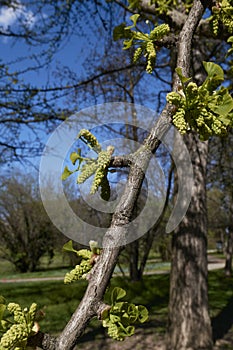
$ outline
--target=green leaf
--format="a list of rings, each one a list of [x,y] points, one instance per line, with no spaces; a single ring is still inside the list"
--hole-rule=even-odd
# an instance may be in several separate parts
[[[182,85],[186,83],[192,79],[190,78],[188,78],[183,75],[182,70],[180,67],[177,67],[175,70],[177,74],[178,75],[180,80],[182,84]]]
[[[139,5],[139,0],[128,0],[129,4],[129,9],[134,9],[138,7]]]
[[[204,60],[203,65],[208,75],[208,78],[214,78],[223,81],[224,79],[224,73],[222,68],[218,65],[212,62],[205,62]]]
[[[138,320],[142,323],[144,323],[148,318],[148,311],[146,307],[142,305],[139,305],[137,306],[139,314],[138,316]]]
[[[81,149],[78,149],[78,152],[72,152],[70,155],[70,159],[73,165],[75,165],[75,164],[78,159],[81,163]]]
[[[109,320],[109,317],[110,309],[111,308],[107,307],[102,311],[101,315],[101,319],[104,321],[105,320]]]
[[[0,323],[0,329],[6,331],[12,323],[8,322],[10,321],[5,320],[1,320]]]
[[[130,40],[126,40],[122,43],[124,44],[123,50],[126,50],[130,48],[133,44],[133,36]]]
[[[70,171],[66,165],[65,167],[61,177],[62,180],[66,180],[68,177],[74,173],[74,171]]]
[[[136,26],[137,22],[137,21],[140,16],[139,14],[135,14],[130,17],[130,18],[133,23],[134,24],[125,28],[126,29],[130,29]]]
[[[132,336],[133,335],[135,331],[135,327],[133,326],[129,326],[125,329],[127,336]]]
[[[228,92],[225,92],[223,96],[222,95],[222,100],[220,105],[208,104],[210,105],[208,105],[213,112],[221,116],[226,117],[227,117],[230,112],[232,111],[233,107],[233,100],[231,96]]]
[[[227,116],[228,117],[220,116],[219,115],[219,120],[226,126],[233,125],[233,117],[232,115],[232,119],[231,119]]]
[[[127,314],[128,314],[130,319],[130,323],[132,323],[136,322],[137,319],[139,315],[138,307],[137,307],[133,304],[129,304],[128,307]]]
[[[232,43],[233,43],[233,36],[232,36],[228,38],[227,42]]]
[[[109,316],[111,322],[114,323],[116,323],[120,321],[121,319],[121,317],[113,314],[110,314],[110,318]]]
[[[5,304],[1,302],[0,307],[0,322],[2,320],[3,316],[4,313],[6,309],[6,305]],[[1,295],[0,297],[1,299]]]
[[[119,287],[115,287],[112,292],[111,295],[111,304],[115,304],[116,301],[121,299],[126,295],[126,291],[123,289]]]
[[[123,23],[119,25],[114,28],[113,33],[113,40],[116,41],[122,39],[130,39],[132,36],[132,34],[130,30],[126,29],[125,24],[126,23]]]
[[[93,254],[98,254],[98,255],[100,254],[100,250],[98,242],[93,240],[90,240],[89,243],[90,249]]]
[[[230,48],[227,53],[226,57],[229,57],[232,53],[233,55],[233,48]]]
[[[65,251],[73,252],[78,253],[78,251],[73,248],[73,244],[71,239],[69,242],[68,240],[68,242],[64,244],[63,249]]]

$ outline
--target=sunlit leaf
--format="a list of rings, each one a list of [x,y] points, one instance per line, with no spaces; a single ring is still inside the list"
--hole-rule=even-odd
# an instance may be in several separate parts
[[[208,78],[214,78],[223,81],[224,79],[224,73],[222,68],[218,65],[212,62],[205,62],[204,60],[203,65],[208,75]]]
[[[182,84],[184,84],[191,80],[191,78],[188,78],[183,75],[182,70],[180,67],[178,67],[175,69],[177,74],[178,75],[180,80]]]
[[[113,304],[118,300],[122,299],[126,294],[126,291],[119,287],[115,287],[112,292],[111,295],[111,303]]]
[[[142,323],[144,323],[148,318],[148,312],[147,308],[142,305],[138,305],[140,306],[137,306],[139,314],[138,316],[138,320]]]
[[[114,28],[113,33],[113,37],[114,41],[116,41],[122,39],[130,39],[132,36],[132,34],[130,30],[126,29],[125,24],[126,23],[123,23],[119,25]]]
[[[126,29],[130,29],[136,26],[137,22],[137,21],[140,16],[139,14],[135,14],[130,17],[130,18],[133,23],[134,24],[125,28]]]
[[[75,164],[77,160],[81,161],[81,150],[79,147],[78,152],[72,152],[70,155],[70,159],[73,165],[75,165]]]
[[[69,170],[67,166],[65,166],[64,170],[61,177],[62,180],[66,180],[69,176],[73,174],[74,172]]]
[[[73,252],[78,253],[78,251],[73,248],[73,243],[71,239],[69,242],[68,240],[68,242],[64,244],[63,249],[65,251]]]

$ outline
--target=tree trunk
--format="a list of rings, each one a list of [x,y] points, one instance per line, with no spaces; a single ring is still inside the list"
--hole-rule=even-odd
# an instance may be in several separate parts
[[[196,135],[189,134],[186,138],[186,144],[189,150],[193,167],[194,179],[192,198],[189,208],[182,222],[173,234],[172,245],[172,255],[170,285],[167,350],[189,350],[212,349],[212,337],[211,324],[208,309],[207,264],[207,223],[206,202],[205,179],[208,142],[201,142]]]
[[[232,226],[229,230],[227,239],[226,254],[225,271],[226,276],[231,276],[232,274],[232,263],[233,245],[233,233]]]
[[[129,268],[130,280],[133,282],[139,281],[140,280],[142,276],[141,275],[138,267],[139,253],[139,244],[138,240],[133,242],[132,242],[129,247]]]

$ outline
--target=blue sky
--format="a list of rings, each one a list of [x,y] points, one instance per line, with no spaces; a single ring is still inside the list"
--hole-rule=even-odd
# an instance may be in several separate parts
[[[60,69],[61,65],[67,66],[79,75],[81,76],[85,76],[85,69],[83,68],[83,64],[89,53],[91,47],[93,47],[95,38],[90,36],[88,41],[81,35],[76,34],[64,39],[61,46],[53,57],[50,63],[41,69],[33,70],[19,76],[22,81],[26,83],[29,83],[37,88],[52,87],[56,84],[56,79],[54,75],[55,69]],[[48,45],[44,47],[39,46],[35,47],[27,45],[24,40],[12,38],[7,36],[1,35],[0,38],[0,63],[9,66],[9,73],[12,73],[16,71],[23,70],[27,67],[33,67],[38,64],[37,59],[40,54]],[[28,7],[23,5],[20,1],[17,1],[17,5],[15,5],[15,9],[8,7],[0,6],[0,24],[1,32],[8,33],[10,28],[17,32],[18,26],[20,21],[27,24],[32,30],[37,23],[38,17]],[[23,138],[30,139],[30,133],[26,127],[21,136]],[[41,135],[45,140],[50,136],[42,132]],[[16,90],[21,87],[20,81],[15,86]],[[28,58],[28,56],[34,56],[34,58]],[[46,13],[44,15],[46,18]]]
[[[77,74],[78,78],[87,76],[84,65],[87,58],[92,58],[90,53],[94,52],[94,47],[97,46],[100,52],[104,46],[105,40],[109,40],[111,36],[110,32],[106,31],[106,37],[102,36],[97,32],[92,32],[90,28],[86,36],[82,34],[77,33],[66,39],[63,42],[60,49],[55,54],[50,64],[39,70],[28,72],[22,76],[23,79],[38,88],[48,86],[52,86],[57,83],[54,75],[55,69],[61,69],[62,65],[67,66]],[[4,64],[8,64],[9,62],[16,61],[16,63],[10,65],[10,71],[11,73],[19,69],[23,69],[29,65],[34,65],[36,61],[27,59],[28,55],[39,54],[43,48],[37,47],[31,47],[26,45],[24,41],[5,37],[0,37],[0,58]],[[13,28],[17,29],[18,23],[20,21],[26,22],[31,29],[36,25],[39,17],[33,13],[34,12],[27,7],[22,5],[19,0],[15,11],[9,8],[0,7],[0,27],[7,32],[9,24]],[[148,86],[154,87],[153,85],[155,80],[147,75],[145,78]],[[79,108],[88,107],[93,103],[89,101],[85,101],[79,105]],[[82,18],[84,31],[86,30],[88,19],[90,22],[90,18]],[[49,135],[41,131],[41,136],[44,140],[48,139]],[[143,99],[142,102],[148,105],[148,107],[155,108],[155,103],[153,106],[149,105],[147,99]],[[18,57],[26,57],[25,60],[18,62]],[[28,138],[28,131],[25,131],[22,136]],[[102,102],[101,100],[101,96],[98,96],[98,103]],[[32,160],[38,162],[39,158]],[[119,21],[121,22],[121,18],[119,15]],[[79,27],[83,25],[79,22]],[[155,89],[159,89],[157,85]],[[98,18],[94,20],[98,21]],[[46,18],[46,13],[44,15]]]

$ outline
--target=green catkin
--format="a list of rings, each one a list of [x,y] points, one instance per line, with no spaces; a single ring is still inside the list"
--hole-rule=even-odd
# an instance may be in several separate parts
[[[99,152],[99,156],[97,162],[97,170],[96,170],[94,179],[91,187],[90,194],[92,194],[96,193],[99,187],[102,187],[104,192],[105,187],[106,187],[106,191],[108,191],[109,184],[106,186],[106,185],[107,175],[107,169],[109,165],[111,160],[111,156],[114,150],[114,148],[113,147],[109,147],[108,150]]]
[[[187,129],[187,123],[185,119],[185,110],[182,108],[178,108],[178,109],[173,117],[173,124],[175,125],[182,135],[186,133]]]
[[[23,324],[15,324],[11,326],[9,330],[5,333],[3,335],[0,342],[0,348],[1,348],[9,350],[14,349],[14,348],[17,344],[19,342],[27,339],[28,335],[28,333],[25,329],[25,325]]]
[[[119,341],[123,341],[124,339],[124,337],[119,335],[118,328],[116,324],[112,323],[111,323],[108,328],[108,335],[112,338]]]
[[[81,172],[77,179],[77,183],[80,184],[84,182],[91,176],[95,173],[98,168],[98,167],[97,163],[93,161],[94,162],[87,163],[83,165],[80,171]]]
[[[169,29],[169,25],[165,24],[161,24],[160,26],[156,26],[150,33],[149,35],[149,39],[153,41],[159,40],[169,33],[170,27]]]
[[[139,60],[142,55],[143,51],[142,47],[139,47],[135,50],[133,58],[133,62],[135,63]]]
[[[139,15],[135,14],[131,18],[133,22],[132,26],[124,28],[122,34],[124,37],[124,31],[126,28],[130,35],[130,39],[124,40],[124,49],[128,49],[135,45],[136,47],[133,57],[133,62],[136,63],[143,54],[146,59],[146,69],[147,73],[151,74],[154,70],[156,59],[156,50],[158,43],[158,41],[162,40],[165,35],[167,35],[170,29],[167,24],[162,24],[154,27],[154,29],[148,33],[144,33],[140,31],[131,29],[136,26],[136,22],[138,19]],[[121,38],[121,36],[118,37]]]
[[[91,270],[92,266],[90,260],[82,260],[80,264],[75,266],[75,268],[66,274],[64,279],[64,283],[67,284],[78,280],[85,277],[86,274]]]
[[[147,73],[151,74],[153,71],[155,64],[156,57],[156,53],[154,45],[152,41],[148,41],[146,45],[147,59],[147,64],[146,69]]]
[[[95,194],[100,187],[101,189],[101,197],[107,201],[110,197],[110,188],[109,183],[107,177],[108,169],[114,149],[111,145],[106,148],[108,149],[102,151],[100,146],[95,136],[91,134],[91,132],[85,129],[82,129],[78,136],[85,139],[91,147],[98,151],[98,155],[97,159],[86,158],[82,158],[80,152],[78,153],[73,152],[71,158],[73,165],[78,158],[80,161],[78,169],[74,171],[79,171],[79,174],[77,178],[77,183],[81,184],[93,175],[94,177],[91,188],[90,194]],[[64,180],[75,172],[70,170],[66,166],[63,172],[62,179]],[[82,163],[81,170],[80,167],[81,162]]]
[[[107,178],[107,170],[105,170],[105,174],[103,178],[102,177],[101,188],[101,198],[105,200],[106,201],[108,201],[110,197],[110,187],[109,182]]]
[[[233,5],[232,1],[224,0],[217,2],[217,6],[213,6],[212,9],[212,16],[210,17],[210,21],[214,35],[218,35],[218,34],[220,30],[220,23],[222,23],[226,29],[229,34],[233,34]]]
[[[23,311],[19,304],[13,303],[9,303],[7,307],[8,311],[13,314],[15,324],[11,325],[11,326],[3,335],[0,341],[0,350],[11,350],[13,349],[22,350],[26,349],[26,345],[28,337],[32,334],[32,330],[34,325],[34,321],[37,308],[37,304],[33,303],[28,311],[26,307]]]
[[[101,151],[101,147],[97,139],[89,130],[83,129],[82,129],[78,135],[78,138],[84,138],[91,147],[92,148],[97,152],[99,153]]]

